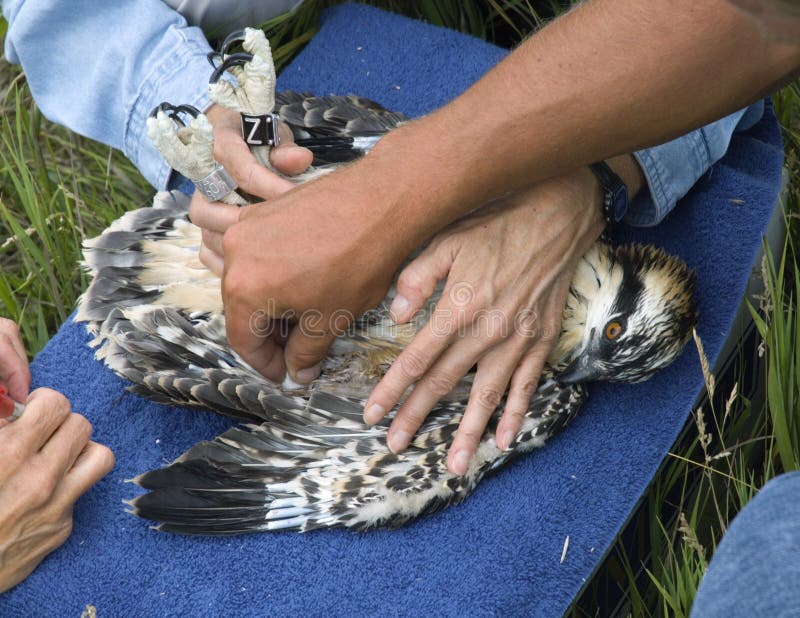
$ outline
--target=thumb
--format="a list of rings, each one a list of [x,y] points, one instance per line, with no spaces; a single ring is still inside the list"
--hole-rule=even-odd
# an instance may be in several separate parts
[[[311,164],[313,159],[311,151],[306,148],[290,143],[286,143],[274,148],[270,152],[270,161],[278,170],[284,174],[291,175],[296,175],[306,171]]]
[[[322,360],[326,357],[328,350],[335,339],[337,334],[329,332],[306,332],[301,325],[296,325],[291,332],[284,349],[285,361],[289,378],[297,384],[308,384],[318,377],[321,370]]]
[[[430,245],[401,271],[396,287],[396,294],[390,308],[390,312],[395,322],[402,323],[410,321],[416,312],[422,308],[425,302],[433,293],[438,282],[447,276],[453,263],[455,256],[449,248],[449,243],[443,242]]]

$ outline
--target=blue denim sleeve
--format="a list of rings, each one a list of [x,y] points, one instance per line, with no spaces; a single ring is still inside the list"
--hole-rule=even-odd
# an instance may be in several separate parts
[[[9,25],[4,51],[9,60],[22,65],[35,100],[46,117],[81,134],[122,150],[156,189],[166,188],[170,169],[146,136],[146,116],[160,102],[189,103],[204,111],[210,104],[206,89],[210,69],[205,56],[211,48],[200,29],[188,26],[183,17],[158,0],[2,0],[2,10]]]
[[[674,208],[677,201],[685,195],[690,189],[727,151],[733,133],[753,126],[763,116],[764,104],[763,100],[664,144],[635,152],[634,156],[642,168],[649,190],[640,192],[630,203],[624,222],[636,226],[655,226]]]

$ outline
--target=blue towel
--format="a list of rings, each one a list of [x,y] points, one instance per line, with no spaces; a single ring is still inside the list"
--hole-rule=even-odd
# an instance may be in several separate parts
[[[100,616],[433,615],[561,615],[608,550],[685,422],[703,382],[696,354],[691,344],[677,362],[650,381],[639,385],[600,385],[592,387],[589,403],[574,423],[548,445],[483,482],[466,502],[397,530],[357,534],[342,530],[251,535],[231,538],[195,538],[156,533],[143,521],[126,514],[121,501],[139,492],[124,480],[168,462],[193,444],[221,433],[231,422],[212,413],[159,406],[125,392],[125,384],[92,357],[83,325],[66,323],[34,363],[35,383],[62,390],[95,425],[95,437],[116,452],[117,468],[76,504],[74,535],[23,583],[0,599],[0,615],[77,616],[88,603],[97,607]],[[347,5],[327,12],[320,32],[279,79],[279,87],[325,93],[358,93],[413,116],[432,110],[464,90],[504,55],[503,51],[478,40],[362,6]],[[700,183],[663,225],[654,230],[625,232],[626,237],[661,244],[697,268],[701,316],[699,330],[711,359],[716,357],[730,327],[779,188],[782,156],[778,126],[771,111],[750,131],[735,137],[729,153]],[[559,561],[568,535],[569,547],[563,562]]]

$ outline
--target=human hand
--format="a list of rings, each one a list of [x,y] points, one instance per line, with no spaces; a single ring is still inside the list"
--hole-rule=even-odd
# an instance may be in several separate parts
[[[294,186],[290,181],[276,174],[257,161],[242,137],[240,114],[215,104],[205,113],[214,129],[214,157],[232,176],[241,190],[264,199],[270,199],[287,191]],[[280,172],[287,175],[295,175],[303,172],[312,164],[312,153],[307,149],[295,145],[292,131],[282,122],[279,127],[280,145],[270,150],[270,163]],[[198,190],[194,192],[190,209],[192,221],[203,229],[203,244],[200,251],[201,260],[216,274],[221,275],[223,267],[221,234],[203,226],[205,206],[211,204],[215,208],[219,203],[210,203]]]
[[[27,400],[25,412],[14,424],[0,419],[0,557],[0,592],[7,590],[27,577],[46,555],[65,542],[71,532],[73,506],[77,499],[113,468],[115,458],[109,449],[90,440],[92,427],[83,416],[71,412],[69,401],[62,395],[49,389],[37,389]]]
[[[603,230],[602,195],[593,174],[587,168],[538,184],[496,201],[444,230],[400,275],[391,311],[397,323],[409,321],[431,295],[438,281],[447,277],[442,296],[424,328],[400,354],[370,396],[365,406],[365,421],[374,424],[396,405],[411,384],[416,386],[398,410],[387,437],[389,447],[396,452],[405,449],[433,406],[477,364],[469,401],[448,456],[448,468],[455,474],[464,474],[490,418],[511,383],[496,434],[499,448],[508,448],[519,429],[546,360],[557,341],[566,297],[577,260],[587,251]]]
[[[298,187],[291,192],[267,202],[244,207],[216,204],[198,213],[206,226],[223,236],[225,267],[222,284],[228,338],[231,345],[250,365],[269,378],[279,382],[287,369],[294,382],[308,383],[319,374],[319,365],[333,339],[345,329],[354,316],[376,305],[385,295],[394,272],[416,242],[379,216],[376,183],[354,182],[348,179],[349,168]],[[291,324],[284,352],[277,346],[272,335],[278,319],[284,328]]]
[[[24,401],[29,392],[31,377],[26,353],[23,346],[17,324],[8,318],[0,318],[0,383],[7,386],[10,396],[17,401]]]

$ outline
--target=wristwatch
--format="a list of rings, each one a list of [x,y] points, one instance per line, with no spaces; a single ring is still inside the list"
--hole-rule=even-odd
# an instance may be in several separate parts
[[[613,172],[605,162],[601,161],[590,165],[590,168],[596,176],[600,184],[603,191],[603,215],[608,228],[612,228],[622,221],[626,213],[628,205],[628,194],[627,187],[617,174]]]

